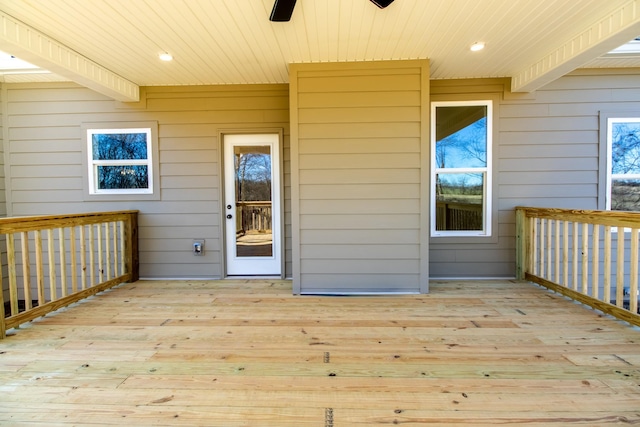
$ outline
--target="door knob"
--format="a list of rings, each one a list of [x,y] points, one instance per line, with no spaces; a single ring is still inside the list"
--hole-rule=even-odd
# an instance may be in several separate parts
[[[230,215],[229,213],[226,217],[228,218],[226,219],[231,219],[232,217],[231,213]]]
[[[232,209],[232,204],[231,206],[230,204],[226,206],[228,210],[229,209]]]

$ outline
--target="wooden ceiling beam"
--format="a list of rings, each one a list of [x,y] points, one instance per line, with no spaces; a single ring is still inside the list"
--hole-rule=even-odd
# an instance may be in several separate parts
[[[95,62],[9,15],[0,11],[0,50],[40,67],[60,75],[107,96],[120,101],[129,102],[138,102],[140,97],[140,89],[138,85],[124,78]]]
[[[582,66],[594,59],[640,36],[640,0],[630,0],[623,5],[559,46],[546,55],[512,76],[511,92],[532,92]]]

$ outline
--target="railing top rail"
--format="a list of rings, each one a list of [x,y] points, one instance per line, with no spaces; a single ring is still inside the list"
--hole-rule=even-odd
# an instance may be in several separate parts
[[[249,206],[253,205],[258,206],[268,206],[272,204],[272,202],[270,201],[236,201],[236,205],[241,206]]]
[[[126,210],[122,211],[96,212],[73,214],[11,217],[0,218],[0,233],[2,234],[41,229],[63,227],[74,225],[93,224],[103,222],[106,220],[115,221],[126,219],[130,215],[139,213],[139,210]]]
[[[590,210],[579,210],[552,208],[518,207],[514,208],[524,213],[526,217],[534,217],[567,221],[605,225],[616,227],[621,227],[640,228],[640,212],[616,211]]]

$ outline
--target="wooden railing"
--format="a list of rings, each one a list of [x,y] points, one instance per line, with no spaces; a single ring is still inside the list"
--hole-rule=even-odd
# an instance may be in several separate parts
[[[263,231],[272,229],[272,201],[243,201],[236,203],[236,228],[239,233],[246,233],[252,231]]]
[[[483,206],[480,204],[436,201],[436,206],[437,211],[436,220],[436,230],[481,230],[483,227],[483,220],[482,216]]]
[[[119,211],[114,212],[48,216],[0,218],[0,237],[6,245],[6,271],[8,278],[9,299],[5,305],[3,278],[0,274],[0,339],[4,338],[7,330],[119,284],[138,280],[137,211]]]
[[[549,209],[517,207],[516,212],[517,240],[517,278],[534,282],[635,325],[640,325],[640,317],[638,313],[639,245],[640,213],[629,212]]]

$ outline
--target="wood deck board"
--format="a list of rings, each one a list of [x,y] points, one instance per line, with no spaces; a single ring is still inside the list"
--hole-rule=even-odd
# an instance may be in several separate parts
[[[225,281],[139,282],[123,285],[12,331],[0,344],[0,425],[150,425],[267,426],[440,425],[457,426],[522,425],[535,426],[640,424],[640,331],[529,283],[512,281],[432,282],[430,295],[354,297],[293,296],[290,281]]]

